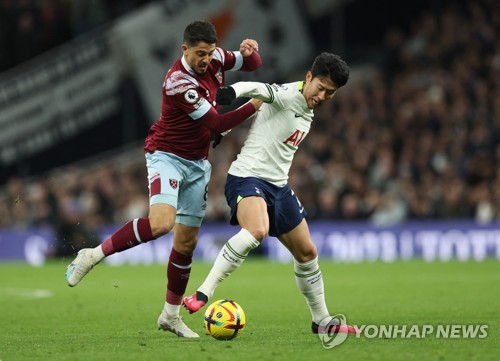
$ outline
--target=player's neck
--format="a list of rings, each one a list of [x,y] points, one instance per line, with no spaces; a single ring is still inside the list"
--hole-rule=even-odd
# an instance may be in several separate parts
[[[186,71],[188,71],[188,73],[192,75],[199,76],[200,76],[204,74],[199,74],[192,69],[187,62],[184,56],[184,54],[181,59],[182,66],[183,66]]]

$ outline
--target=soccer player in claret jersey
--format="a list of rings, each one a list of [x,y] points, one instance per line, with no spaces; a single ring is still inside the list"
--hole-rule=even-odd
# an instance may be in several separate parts
[[[257,43],[254,39],[243,39],[239,51],[229,51],[216,46],[217,36],[214,26],[207,21],[195,21],[185,28],[182,46],[182,56],[168,71],[162,87],[162,106],[159,120],[151,127],[145,143],[145,153],[149,184],[150,209],[148,218],[139,218],[128,222],[96,248],[80,250],[76,258],[67,268],[66,279],[70,287],[76,286],[89,271],[105,257],[155,239],[174,230],[174,238],[167,269],[167,282],[166,301],[158,320],[158,329],[170,331],[181,337],[200,337],[188,327],[179,316],[180,307],[190,274],[193,253],[197,243],[197,235],[205,213],[208,182],[211,174],[211,166],[207,159],[211,132],[222,133],[238,125],[257,111],[263,101],[253,99],[235,110],[222,114],[218,113],[215,98],[218,88],[224,84],[224,73],[229,70],[252,71],[262,66]]]
[[[220,104],[228,103],[237,97],[243,96],[261,99],[264,103],[255,118],[243,147],[229,170],[225,190],[226,199],[231,209],[231,224],[240,226],[241,230],[226,242],[216,259],[212,269],[196,293],[184,299],[183,304],[191,313],[199,310],[212,297],[216,287],[242,264],[249,252],[258,246],[268,233],[278,238],[293,256],[295,277],[299,289],[304,295],[312,316],[312,333],[325,332],[353,333],[357,331],[354,327],[339,324],[337,320],[331,317],[326,305],[324,293],[324,284],[318,262],[317,250],[311,239],[309,229],[305,218],[306,212],[294,192],[287,184],[288,174],[295,152],[308,133],[313,119],[313,110],[334,97],[338,89],[347,83],[349,75],[349,67],[339,56],[329,53],[321,53],[315,60],[310,71],[306,75],[305,80],[281,85],[250,82],[241,82],[219,89],[217,100]]]

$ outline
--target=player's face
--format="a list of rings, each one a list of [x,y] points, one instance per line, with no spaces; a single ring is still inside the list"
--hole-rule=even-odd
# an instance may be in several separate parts
[[[195,72],[200,75],[204,74],[207,70],[210,63],[213,57],[216,46],[216,44],[209,44],[204,42],[200,42],[193,46],[188,46],[186,43],[182,44],[182,48],[184,57],[187,63],[191,68]]]
[[[314,109],[318,107],[326,101],[333,98],[337,89],[337,88],[331,80],[331,79],[324,77],[313,77],[311,72],[309,70],[306,76],[306,82],[303,88],[303,94],[309,108]]]

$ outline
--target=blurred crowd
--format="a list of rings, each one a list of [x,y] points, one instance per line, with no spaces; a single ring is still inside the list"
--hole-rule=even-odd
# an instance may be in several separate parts
[[[54,227],[61,248],[54,250],[60,255],[73,254],[73,249],[81,249],[84,243],[87,247],[93,243],[99,244],[98,231],[103,226],[116,224],[120,225],[131,219],[146,216],[149,208],[147,174],[140,148],[135,150],[134,154],[126,162],[114,158],[93,164],[68,166],[31,180],[15,177],[9,179],[0,196],[0,228]]]
[[[290,174],[289,182],[306,209],[310,220],[367,220],[378,225],[387,225],[407,220],[438,219],[471,219],[485,223],[500,220],[500,2],[484,0],[477,2],[468,2],[465,9],[450,4],[439,13],[425,12],[412,23],[408,32],[398,28],[389,29],[386,35],[382,61],[357,72],[331,103],[318,110],[310,133],[297,153]],[[145,162],[139,147],[133,151],[137,157],[119,162],[109,159],[90,166],[73,165],[33,180],[12,178],[0,194],[0,227],[13,226],[53,225],[63,230],[66,224],[82,224],[91,231],[105,224],[121,224],[133,218],[146,216],[148,211],[148,194]],[[228,168],[244,141],[248,128],[247,124],[233,130],[210,155],[213,168],[209,191],[206,222],[227,220],[229,215],[223,192]]]
[[[290,176],[289,183],[299,196],[311,219],[369,220],[377,225],[386,225],[406,220],[439,219],[472,219],[483,223],[500,220],[500,2],[488,1],[467,2],[464,9],[451,2],[441,13],[425,12],[412,23],[409,33],[397,28],[387,30],[383,59],[377,67],[365,70],[353,77],[330,104],[317,111],[311,131],[296,155]],[[228,158],[215,163],[212,192],[220,192],[223,188]],[[216,201],[210,204],[216,215],[226,215],[223,194],[219,193]],[[242,141],[232,134],[233,151],[237,151]],[[226,152],[216,152],[215,156],[222,157]],[[237,131],[242,139],[245,132]]]
[[[150,0],[126,0],[114,1],[92,0],[0,0],[0,50],[0,71],[6,70],[69,40],[96,28],[141,5]]]

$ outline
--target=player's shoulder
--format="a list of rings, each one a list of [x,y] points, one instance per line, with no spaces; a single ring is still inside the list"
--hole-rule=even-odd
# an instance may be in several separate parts
[[[300,93],[299,90],[298,82],[293,82],[291,83],[279,83],[281,84],[276,83],[270,84],[270,87],[273,92],[275,96],[287,97],[291,97],[295,95],[296,93]]]
[[[166,77],[164,86],[166,95],[174,95],[178,94],[183,93],[190,89],[196,89],[199,85],[198,80],[194,76],[190,74],[181,66],[174,66],[178,64],[176,63],[170,70]]]

